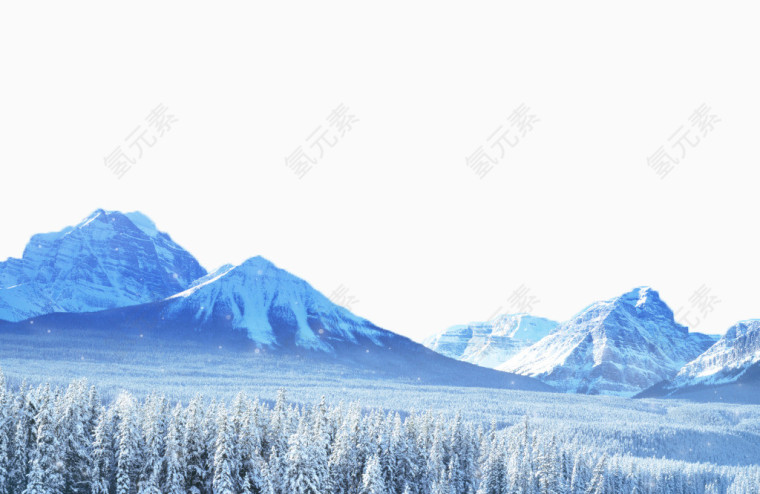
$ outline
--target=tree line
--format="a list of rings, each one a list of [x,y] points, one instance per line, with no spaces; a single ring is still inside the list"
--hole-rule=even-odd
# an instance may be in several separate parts
[[[731,494],[760,492],[760,467],[724,467],[668,461],[642,463],[631,457],[602,455],[574,445],[551,431],[537,430],[527,419],[507,427],[469,422],[458,415],[451,417],[428,412],[404,414],[362,409],[359,403],[328,405],[324,400],[311,406],[287,402],[284,391],[271,404],[239,394],[229,403],[210,401],[198,396],[186,404],[170,402],[158,393],[139,400],[125,392],[109,403],[101,403],[96,388],[79,379],[65,388],[23,385],[10,390],[0,374],[0,494],[233,494],[479,494],[724,493]]]

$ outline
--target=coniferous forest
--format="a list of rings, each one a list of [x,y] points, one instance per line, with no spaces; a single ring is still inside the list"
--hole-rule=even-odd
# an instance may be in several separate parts
[[[429,412],[404,414],[362,408],[361,403],[300,405],[289,401],[282,390],[273,404],[252,399],[241,392],[230,403],[208,401],[199,395],[185,404],[169,402],[163,395],[153,394],[140,401],[126,392],[107,403],[101,402],[96,388],[81,379],[64,388],[22,385],[10,390],[2,377],[0,392],[0,493],[46,494],[83,493],[102,494],[259,493],[434,494],[565,493],[760,493],[760,467],[741,468],[662,461],[642,465],[625,456],[608,456],[575,447],[553,432],[533,427],[528,418],[507,427],[466,421],[459,415],[448,417]]]

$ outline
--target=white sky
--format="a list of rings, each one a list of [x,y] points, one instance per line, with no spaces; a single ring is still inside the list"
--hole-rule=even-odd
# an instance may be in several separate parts
[[[384,327],[417,339],[452,324],[484,319],[503,306],[514,290],[524,284],[537,299],[532,312],[562,321],[595,300],[612,297],[639,285],[652,285],[675,310],[705,283],[721,301],[696,329],[721,334],[734,321],[760,316],[760,265],[757,250],[760,77],[756,62],[760,36],[751,2],[715,4],[706,2],[567,3],[559,2],[484,2],[415,4],[410,2],[196,3],[130,2],[117,7],[103,2],[50,3],[7,2],[0,6],[0,161],[3,171],[0,198],[0,258],[20,255],[30,235],[72,225],[97,208],[143,211],[209,269],[261,254],[329,295],[342,284],[358,300],[351,309]],[[300,181],[284,164],[284,160],[342,101],[360,121]],[[465,166],[465,159],[524,102],[541,121],[482,180]],[[160,102],[179,119],[120,181],[104,165],[104,157],[121,144]],[[722,121],[661,181],[646,161],[705,101]]]

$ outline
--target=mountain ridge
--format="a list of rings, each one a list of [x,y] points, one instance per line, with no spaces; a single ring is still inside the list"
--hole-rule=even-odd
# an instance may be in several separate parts
[[[535,344],[525,349],[497,368],[503,370],[537,378],[567,392],[632,396],[656,383],[675,375],[681,367],[705,351],[713,342],[709,336],[698,333],[690,333],[686,327],[675,322],[672,310],[661,300],[656,290],[643,286],[614,298],[592,304],[569,320],[561,324],[550,334]]]

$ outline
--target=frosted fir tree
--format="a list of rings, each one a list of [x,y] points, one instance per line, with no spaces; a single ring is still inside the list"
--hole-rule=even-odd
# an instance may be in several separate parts
[[[27,476],[31,462],[31,456],[36,446],[36,430],[34,422],[38,407],[26,382],[24,381],[16,394],[13,407],[16,417],[15,425],[12,426],[13,432],[13,446],[15,453],[10,460],[10,471],[8,476],[9,492],[22,492],[27,484]]]
[[[168,426],[166,440],[164,462],[166,470],[166,477],[164,489],[165,494],[183,494],[186,492],[185,487],[185,455],[182,440],[182,431],[184,427],[183,414],[183,410],[180,404],[177,404],[173,411]]]
[[[474,481],[475,477],[475,460],[477,456],[476,443],[464,423],[462,415],[458,412],[451,426],[449,451],[451,451],[453,456],[449,464],[449,477],[452,488],[455,492],[461,492],[466,493],[475,491]]]
[[[165,397],[161,395],[150,395],[146,401],[144,407],[145,413],[142,423],[142,433],[144,444],[144,453],[139,478],[140,493],[153,494],[161,481],[161,477],[164,466],[165,442],[167,423],[167,406]]]
[[[207,449],[207,436],[204,430],[205,417],[202,397],[196,395],[190,402],[185,412],[185,425],[183,441],[185,480],[185,487],[190,494],[200,494],[206,490],[207,479],[209,478],[209,453]]]
[[[132,494],[136,489],[136,484],[141,462],[141,451],[140,434],[136,414],[136,401],[130,395],[122,394],[117,399],[116,407],[119,421],[118,428],[118,444],[116,478],[116,494]]]
[[[10,451],[12,446],[11,442],[13,433],[12,427],[14,415],[12,408],[12,404],[11,397],[8,393],[6,379],[0,368],[0,493],[5,493],[9,491],[10,485],[10,473],[12,466],[10,455]]]
[[[237,488],[234,477],[237,465],[234,464],[234,458],[233,454],[234,448],[232,437],[232,426],[226,412],[224,406],[220,406],[217,413],[217,436],[215,446],[213,483],[213,490],[214,494],[236,494]]]
[[[508,492],[509,486],[506,469],[506,459],[502,449],[497,446],[492,448],[489,453],[485,465],[483,465],[482,478],[476,494],[498,494]]]
[[[384,481],[380,464],[380,461],[377,455],[372,455],[367,462],[362,477],[360,494],[386,494],[388,491]]]
[[[446,477],[448,462],[448,457],[446,449],[446,442],[443,429],[441,425],[441,418],[437,422],[433,436],[433,440],[430,447],[427,465],[427,482],[430,486],[441,482],[441,479]]]
[[[409,431],[405,428],[400,416],[397,412],[393,420],[393,429],[390,436],[390,447],[394,453],[392,469],[393,473],[392,487],[395,492],[401,492],[409,479],[415,478],[419,470],[418,457],[414,441],[410,438]]]
[[[604,494],[606,485],[606,470],[607,456],[605,455],[600,458],[595,467],[589,484],[586,490],[586,494]]]
[[[330,492],[350,492],[351,488],[358,485],[361,481],[362,463],[364,452],[359,450],[358,446],[361,429],[361,411],[355,404],[350,407],[346,417],[342,421],[337,432],[328,461],[328,471]]]
[[[113,424],[112,413],[108,412],[104,408],[99,412],[94,432],[94,436],[92,448],[92,452],[89,463],[87,482],[90,494],[107,494],[113,491],[113,480],[115,477],[116,455],[113,442]]]
[[[311,424],[302,416],[296,432],[290,437],[285,469],[285,485],[289,492],[296,494],[321,494],[327,491],[327,460],[323,446],[317,439],[319,435],[311,434],[310,429]]]
[[[30,468],[27,474],[27,486],[23,494],[55,494],[62,493],[64,489],[64,480],[63,476],[64,466],[61,456],[61,445],[56,433],[56,424],[57,418],[54,414],[53,405],[51,401],[52,395],[49,384],[40,392],[40,400],[34,422],[36,426],[36,443]]]
[[[89,406],[89,392],[86,380],[79,380],[71,383],[64,394],[56,400],[57,434],[61,441],[61,453],[64,464],[64,488],[66,492],[81,493],[88,491],[86,480],[92,444],[91,421]]]

